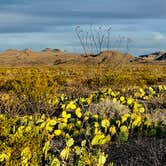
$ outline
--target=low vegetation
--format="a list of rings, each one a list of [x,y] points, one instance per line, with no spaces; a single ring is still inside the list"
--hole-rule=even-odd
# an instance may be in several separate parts
[[[111,165],[165,165],[166,145],[166,66],[159,63],[147,64],[132,64],[127,65],[123,64],[114,66],[96,65],[61,65],[49,67],[28,67],[0,68],[0,161],[1,165],[47,165],[51,166],[68,165],[77,165],[81,166],[85,165],[96,166]]]

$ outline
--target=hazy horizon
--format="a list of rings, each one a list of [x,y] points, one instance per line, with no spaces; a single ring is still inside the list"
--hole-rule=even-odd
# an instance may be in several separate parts
[[[111,26],[110,37],[110,42],[115,43],[119,36],[124,36],[132,40],[130,47],[129,53],[136,55],[144,54],[162,50],[166,50],[166,33],[165,24],[166,12],[165,8],[166,4],[166,0],[151,0],[150,2],[142,0],[128,0],[124,1],[116,0],[83,0],[85,1],[77,0],[46,0],[48,1],[40,0],[33,1],[31,0],[0,0],[0,51],[3,51],[7,49],[19,49],[29,48],[38,51],[47,48],[55,48],[68,51],[69,52],[83,52],[83,51],[74,30],[76,26],[80,25],[82,29],[87,30],[91,25],[95,28],[102,27],[107,27]],[[120,50],[125,52],[126,47],[124,42],[124,44]]]

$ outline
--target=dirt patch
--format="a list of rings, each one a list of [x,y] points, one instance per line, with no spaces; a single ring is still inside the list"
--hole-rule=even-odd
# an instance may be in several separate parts
[[[164,138],[149,138],[141,137],[143,138],[138,138],[132,139],[128,141],[125,143],[120,144],[116,143],[112,143],[112,145],[107,148],[106,151],[109,154],[107,162],[109,163],[112,162],[114,163],[114,166],[158,166],[162,166],[166,165],[166,139]]]

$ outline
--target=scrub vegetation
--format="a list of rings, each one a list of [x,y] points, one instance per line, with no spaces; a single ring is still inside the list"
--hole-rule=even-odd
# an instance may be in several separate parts
[[[99,65],[61,65],[49,67],[6,67],[0,69],[0,161],[1,165],[37,165],[46,165],[50,166],[69,165],[77,165],[81,166],[85,165],[96,166],[111,165],[165,165],[166,145],[166,66],[159,63],[147,64],[123,64],[116,66],[110,67]]]

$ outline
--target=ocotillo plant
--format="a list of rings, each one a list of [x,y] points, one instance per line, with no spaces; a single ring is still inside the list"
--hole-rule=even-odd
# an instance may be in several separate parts
[[[96,28],[90,26],[90,28],[84,29],[79,26],[78,25],[75,29],[75,32],[78,38],[82,48],[85,55],[85,56],[92,55],[97,55],[104,49],[110,50],[111,49],[118,50],[122,50],[123,47],[123,52],[125,47],[126,49],[126,53],[129,53],[131,41],[132,41],[130,38],[119,35],[117,38],[118,39],[112,39],[111,41],[111,37],[110,33],[112,28],[111,26],[105,27],[107,26],[100,26]]]
[[[126,53],[128,54],[130,50],[130,45],[132,41],[132,39],[130,38],[126,38],[126,48],[127,52]]]
[[[107,27],[108,28],[99,26],[97,29],[96,27],[96,29],[91,26],[89,29],[85,30],[84,30],[79,26],[78,25],[75,29],[76,34],[80,42],[82,48],[86,56],[89,55],[95,55],[99,54],[102,50],[102,48],[106,46],[109,51],[110,48],[110,34],[111,26]]]

